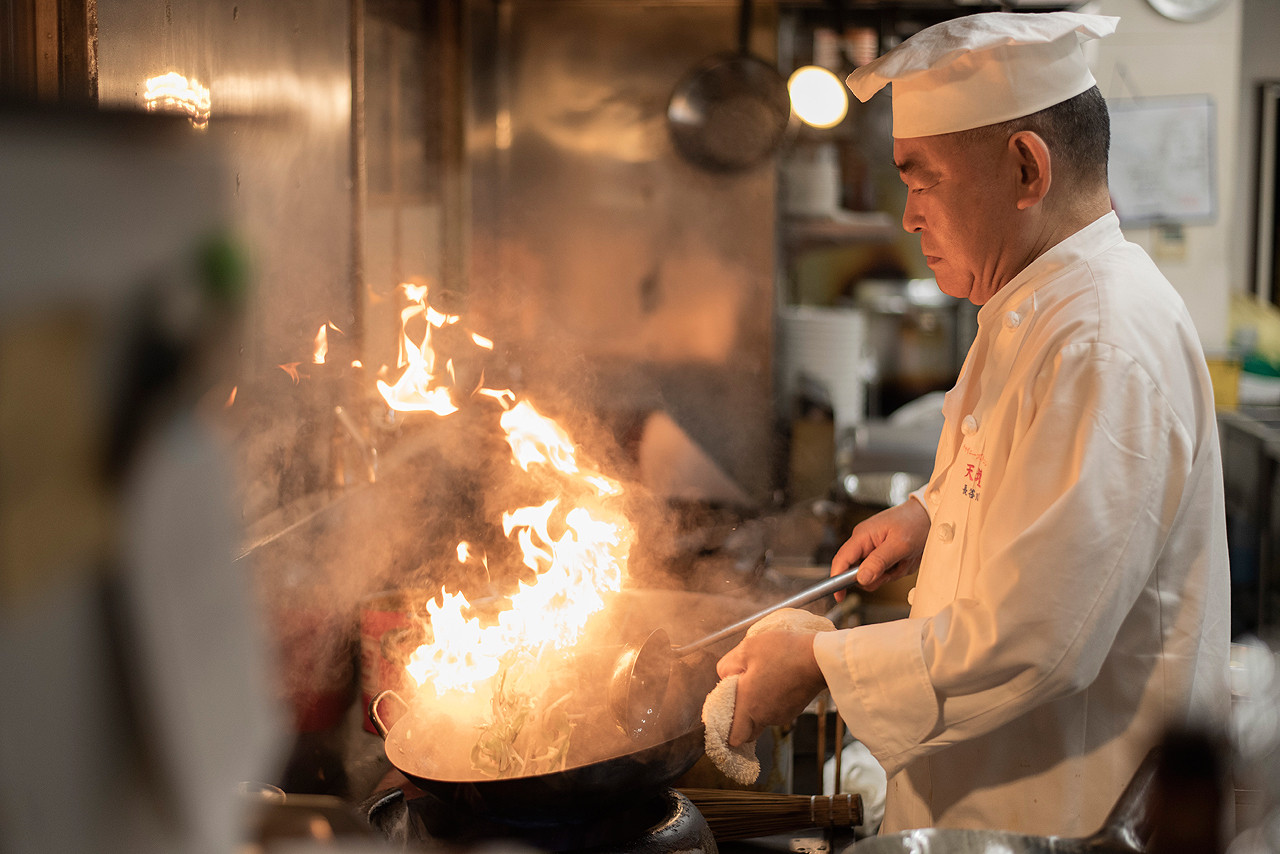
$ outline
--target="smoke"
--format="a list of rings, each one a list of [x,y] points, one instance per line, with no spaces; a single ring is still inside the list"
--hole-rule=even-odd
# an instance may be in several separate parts
[[[498,611],[521,582],[534,583],[536,576],[502,526],[503,513],[560,498],[572,505],[574,487],[536,466],[527,472],[515,463],[499,420],[506,407],[494,397],[471,393],[478,389],[508,389],[565,429],[574,444],[579,465],[623,485],[609,509],[629,521],[632,544],[623,586],[679,590],[689,582],[688,566],[679,562],[688,526],[704,521],[643,488],[638,473],[638,448],[647,416],[663,407],[660,393],[644,384],[618,388],[616,371],[602,371],[544,337],[536,346],[503,344],[500,331],[478,330],[495,341],[493,352],[476,346],[464,321],[431,331],[439,367],[448,366],[459,411],[449,415],[391,413],[375,389],[375,371],[355,365],[342,335],[329,335],[329,354],[323,365],[299,360],[292,371],[271,368],[241,387],[236,406],[227,415],[236,436],[249,547],[243,560],[252,564],[265,619],[275,643],[282,692],[292,703],[302,728],[324,728],[330,721],[306,714],[317,706],[342,712],[355,690],[362,604],[389,591],[414,591],[417,600],[409,607],[421,618],[426,599],[446,591],[462,593],[479,613]],[[607,618],[615,639],[637,615],[621,613]],[[652,610],[622,634],[657,626]],[[427,328],[419,316],[408,333],[420,341]],[[551,524],[563,528],[563,509]],[[415,637],[430,636],[426,626]]]
[[[244,385],[227,417],[236,431],[248,553],[241,559],[252,565],[263,614],[275,642],[283,693],[299,708],[331,697],[334,706],[352,683],[361,602],[388,590],[461,591],[472,603],[484,604],[509,596],[519,582],[536,580],[502,529],[502,512],[556,498],[564,486],[536,471],[524,472],[515,464],[498,422],[503,409],[495,399],[457,394],[461,410],[445,418],[425,413],[392,416],[368,387],[368,375],[335,358],[325,365],[297,365],[298,382],[285,370],[269,371],[253,385]],[[564,427],[580,450],[583,465],[626,484],[623,511],[639,529],[658,530],[656,505],[633,483],[629,452],[616,440],[615,426],[587,415],[564,394],[550,393],[529,401]],[[460,388],[493,387],[516,372],[489,361],[457,359],[454,366]],[[365,443],[377,451],[378,468],[375,483],[365,481]],[[344,422],[334,412],[340,405],[349,416]],[[352,435],[352,420],[362,435]]]

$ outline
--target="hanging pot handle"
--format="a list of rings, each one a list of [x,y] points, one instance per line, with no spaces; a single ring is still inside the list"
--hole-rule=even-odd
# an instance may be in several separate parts
[[[753,0],[741,0],[738,24],[738,39],[739,53],[744,56],[749,55],[750,34],[753,21]]]
[[[396,693],[394,689],[386,689],[376,694],[370,701],[367,712],[368,717],[380,736],[385,740],[390,728],[382,719],[378,710],[382,701],[389,696],[394,698],[407,712],[409,707],[407,702]]]

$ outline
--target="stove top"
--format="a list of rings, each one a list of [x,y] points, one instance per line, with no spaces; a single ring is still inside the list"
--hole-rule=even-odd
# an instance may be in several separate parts
[[[675,852],[697,852],[718,854],[716,843],[707,821],[688,798],[673,788],[639,794],[610,808],[580,812],[567,805],[565,811],[537,818],[501,816],[447,802],[409,786],[383,790],[368,798],[362,808],[371,826],[393,843],[422,850],[476,846],[499,840],[522,842],[538,850],[566,854],[668,854]]]

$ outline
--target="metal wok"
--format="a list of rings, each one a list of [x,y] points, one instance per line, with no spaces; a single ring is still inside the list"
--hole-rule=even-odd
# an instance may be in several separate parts
[[[590,750],[588,760],[556,772],[494,779],[472,769],[468,757],[475,730],[443,728],[427,709],[412,708],[388,727],[377,709],[389,692],[381,693],[370,702],[370,719],[384,738],[386,755],[394,767],[424,791],[444,801],[478,812],[512,818],[583,814],[600,806],[665,788],[691,768],[703,753],[705,736],[700,709],[716,681],[715,662],[732,644],[728,643],[685,658],[673,675],[664,700],[664,714],[654,732],[638,742],[618,729],[601,701],[596,721],[580,723],[575,740],[585,727],[589,738],[604,740]],[[744,612],[743,602],[735,598],[686,593],[645,591],[629,593],[630,633],[662,625],[679,626],[679,634],[691,636]],[[708,615],[702,619],[690,616],[700,612]]]
[[[1149,753],[1115,804],[1101,829],[1091,836],[1082,838],[1048,837],[1027,835],[998,831],[951,829],[921,829],[865,839],[843,850],[844,854],[1142,854],[1151,835],[1149,804],[1156,782],[1160,753],[1158,747]]]

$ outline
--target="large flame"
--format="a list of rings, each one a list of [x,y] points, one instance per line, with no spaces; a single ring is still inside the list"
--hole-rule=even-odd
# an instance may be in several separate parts
[[[377,387],[391,409],[404,412],[430,412],[440,416],[452,414],[458,410],[452,399],[452,371],[441,374],[436,367],[436,360],[432,339],[432,331],[459,322],[458,316],[443,314],[426,305],[427,288],[404,283],[402,288],[411,303],[401,311],[400,365],[404,370],[394,386],[378,379]],[[409,335],[408,326],[415,317],[423,317],[426,321],[426,329],[420,344],[416,344]]]
[[[511,452],[513,465],[551,493],[543,504],[513,509],[502,515],[503,534],[517,544],[524,565],[535,573],[532,583],[521,582],[497,617],[481,621],[464,595],[442,589],[439,598],[427,604],[432,639],[412,653],[406,668],[419,686],[431,685],[438,696],[450,691],[474,691],[516,655],[533,661],[548,651],[570,647],[578,641],[590,617],[604,606],[606,593],[621,589],[633,535],[631,525],[617,508],[610,506],[623,491],[619,483],[580,464],[574,443],[562,426],[510,391],[481,388],[471,394],[496,400],[504,410],[498,420]],[[402,286],[411,304],[402,311],[401,365],[405,370],[393,385],[379,380],[378,387],[391,409],[447,416],[457,410],[451,361],[441,371],[432,342],[433,331],[460,323],[460,317],[439,312],[426,304],[426,288]],[[422,342],[414,342],[406,328],[418,317],[427,321]],[[456,549],[459,562],[472,564],[471,546],[460,542]],[[469,332],[473,344],[491,350],[491,340]]]

